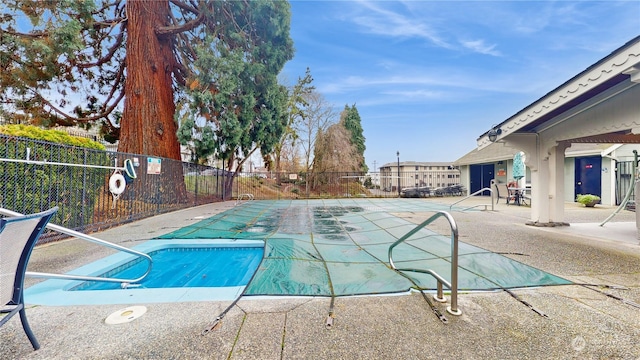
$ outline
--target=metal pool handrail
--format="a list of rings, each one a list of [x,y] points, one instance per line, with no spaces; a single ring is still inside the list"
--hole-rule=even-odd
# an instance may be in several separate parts
[[[237,197],[235,205],[238,205],[242,200],[245,196],[247,198],[247,202],[248,201],[254,200],[254,195],[251,193],[245,193],[243,194],[239,194]]]
[[[448,212],[440,211],[435,214],[417,226],[391,245],[388,250],[389,262],[391,267],[398,272],[405,271],[409,271],[429,274],[437,279],[437,294],[434,298],[440,302],[445,301],[443,294],[442,284],[446,285],[451,291],[451,306],[447,307],[447,311],[453,315],[461,315],[462,313],[458,308],[457,304],[458,282],[458,231],[456,222]],[[405,241],[420,230],[440,217],[445,217],[449,223],[451,228],[451,282],[447,281],[434,271],[429,269],[397,269],[393,261],[392,254],[393,248]]]
[[[494,190],[490,188],[484,188],[482,189],[477,191],[455,202],[450,205],[450,210],[451,210],[453,206],[465,200],[482,192],[486,191],[490,191],[491,197],[491,210],[494,211]],[[486,204],[478,204],[462,210],[463,211],[469,210],[470,209],[476,207],[484,206],[486,211],[488,205]]]
[[[147,254],[118,245],[54,224],[50,223],[46,227],[54,231],[65,234],[117,250],[135,255],[145,259],[148,261],[148,266],[146,272],[140,277],[133,279],[126,279],[88,276],[64,274],[60,274],[37,272],[26,272],[27,276],[39,278],[46,278],[70,280],[95,281],[121,283],[126,284],[140,282],[151,272],[152,264],[152,258]],[[0,207],[0,214],[11,216],[21,216],[22,214],[6,209]]]

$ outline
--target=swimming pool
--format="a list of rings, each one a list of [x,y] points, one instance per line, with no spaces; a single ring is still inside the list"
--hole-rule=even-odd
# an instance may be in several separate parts
[[[396,200],[362,199],[344,200],[304,200],[252,201],[166,234],[148,242],[148,246],[162,244],[185,244],[189,242],[206,244],[225,243],[229,246],[264,246],[264,256],[250,282],[244,286],[130,289],[79,291],[67,291],[80,283],[48,280],[24,291],[26,303],[50,305],[93,304],[110,304],[193,301],[232,300],[243,294],[249,296],[339,296],[405,293],[416,287],[426,290],[435,290],[436,282],[430,274],[412,274],[412,282],[388,266],[388,250],[390,245],[415,228],[416,224],[397,215],[397,212],[431,213],[442,210],[446,205],[409,199]],[[460,241],[458,252],[458,290],[463,291],[482,291],[568,284],[572,282],[502,255]],[[396,263],[410,268],[431,269],[446,278],[451,268],[451,238],[431,229],[422,228],[396,249],[397,256]],[[128,260],[117,262],[108,257],[101,268],[94,263],[90,269],[80,268],[73,273],[85,275],[97,275],[130,261],[130,255],[121,254]],[[210,240],[222,237],[229,240]]]
[[[264,251],[264,247],[234,246],[217,247],[209,246],[182,246],[178,247],[173,245],[149,252],[153,262],[152,270],[146,278],[139,283],[131,284],[127,287],[140,289],[149,288],[204,287],[219,287],[242,286],[247,284],[261,261]],[[144,273],[148,263],[142,259],[138,258],[101,274],[102,277],[132,279]],[[110,290],[122,288],[122,284],[109,282],[88,281],[69,290],[74,291]]]
[[[151,272],[141,284],[122,289],[120,283],[91,282],[51,279],[25,289],[25,299],[29,304],[48,305],[130,304],[187,301],[233,300],[240,295],[261,261],[265,243],[260,240],[198,239],[193,240],[172,239],[170,240],[151,240],[134,248],[134,249],[154,256],[160,254],[163,258],[156,264],[156,257]],[[128,254],[118,253],[74,270],[69,274],[131,278],[136,277],[145,272],[146,262],[141,262]]]

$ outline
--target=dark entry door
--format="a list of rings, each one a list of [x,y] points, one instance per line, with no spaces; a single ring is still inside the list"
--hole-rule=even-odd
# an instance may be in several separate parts
[[[490,183],[494,176],[494,164],[482,164],[478,165],[470,165],[470,188],[471,194],[483,188],[490,188]],[[489,191],[486,191],[481,194],[484,195],[490,195]]]
[[[601,196],[601,156],[592,156],[590,157],[581,157],[575,158],[575,194],[591,194]]]

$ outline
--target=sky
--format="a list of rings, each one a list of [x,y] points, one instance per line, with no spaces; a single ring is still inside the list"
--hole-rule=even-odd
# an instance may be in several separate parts
[[[317,1],[292,0],[291,5],[291,35],[296,50],[294,58],[285,65],[281,75],[291,84],[304,75],[306,68],[310,69],[316,89],[339,112],[347,105],[356,104],[366,140],[365,161],[371,172],[386,163],[396,163],[398,151],[400,161],[453,162],[474,149],[479,136],[531,104],[640,34],[640,0],[628,1]]]

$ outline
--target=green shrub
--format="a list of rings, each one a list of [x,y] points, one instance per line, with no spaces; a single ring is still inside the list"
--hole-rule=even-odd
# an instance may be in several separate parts
[[[14,124],[9,125],[0,125],[0,134],[45,141],[48,142],[73,146],[90,149],[101,150],[105,150],[105,146],[100,143],[87,138],[73,136],[59,130],[49,130],[30,125]]]
[[[601,198],[599,196],[590,194],[578,194],[576,197],[576,201],[586,206],[591,205],[593,205],[600,202]]]

